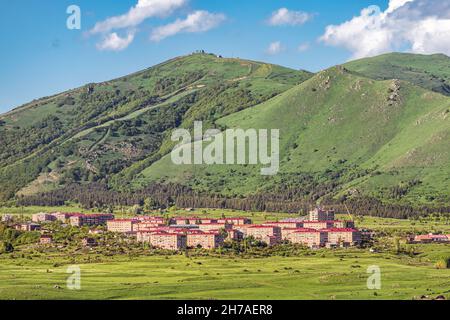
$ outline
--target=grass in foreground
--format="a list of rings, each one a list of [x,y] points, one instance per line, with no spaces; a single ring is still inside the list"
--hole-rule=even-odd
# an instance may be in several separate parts
[[[413,259],[382,254],[372,254],[365,251],[353,249],[333,252],[318,252],[314,255],[298,257],[272,257],[256,259],[197,257],[189,258],[182,255],[170,256],[156,256],[135,258],[115,257],[106,263],[81,263],[81,291],[74,291],[66,289],[67,265],[55,267],[55,262],[70,259],[61,257],[6,260],[2,259],[0,266],[0,299],[268,299],[412,299],[421,295],[437,296],[442,294],[450,298],[450,270],[437,270],[425,259]],[[372,265],[381,267],[381,280],[382,286],[380,290],[369,290],[366,285],[368,277],[367,268]]]

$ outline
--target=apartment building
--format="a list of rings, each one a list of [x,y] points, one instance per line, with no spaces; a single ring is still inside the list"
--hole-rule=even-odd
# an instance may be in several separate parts
[[[346,221],[338,220],[334,220],[333,223],[333,227],[336,228],[355,228],[355,225],[353,221]]]
[[[104,225],[106,224],[108,220],[112,220],[114,219],[114,215],[110,214],[76,214],[78,215],[74,215],[69,218],[70,222],[71,225],[79,227],[87,225],[88,226],[100,225]]]
[[[151,233],[149,237],[149,241],[152,246],[157,248],[171,250],[181,250],[186,248],[187,244],[187,239],[186,235],[174,233],[167,233],[162,232],[158,233]]]
[[[133,233],[137,232],[137,228],[136,228],[139,223],[139,220],[135,219],[115,219],[113,220],[108,220],[107,223],[107,230],[111,232],[124,233]]]
[[[65,213],[57,212],[52,214],[56,219],[57,220],[62,222],[65,223],[71,218],[69,217],[75,216],[80,214],[78,213]]]
[[[335,218],[335,214],[334,210],[325,210],[321,208],[314,208],[316,209],[310,211],[309,214],[309,220],[312,221],[321,221],[334,220]]]
[[[328,240],[328,235],[326,231],[311,229],[304,228],[300,228],[292,232],[287,235],[286,239],[295,244],[302,244],[307,246],[311,248],[324,246]]]
[[[187,246],[191,248],[195,248],[200,247],[206,249],[212,249],[217,248],[224,245],[224,239],[222,235],[221,235],[217,232],[211,232],[207,233],[199,232],[196,233],[188,233],[187,236]]]
[[[269,243],[278,242],[281,240],[281,228],[276,226],[271,226],[255,225],[246,229],[246,236],[248,237],[252,236],[256,239],[263,241],[269,244]],[[270,237],[274,237],[276,239],[270,239]]]
[[[252,220],[248,218],[242,217],[228,217],[230,218],[225,218],[217,219],[217,223],[225,223],[235,225],[235,226],[240,225],[244,225],[251,224],[252,222]]]
[[[276,226],[282,228],[282,229],[287,228],[299,228],[303,227],[303,222],[294,222],[284,221],[281,221],[277,222],[266,222],[261,225],[268,226]]]
[[[218,230],[224,229],[226,230],[231,229],[232,226],[226,223],[204,223],[198,225],[198,229],[205,232],[216,231],[220,231]]]
[[[56,218],[54,215],[47,213],[38,213],[32,215],[32,221],[36,223],[47,222],[51,222],[56,220]]]
[[[191,225],[199,224],[200,219],[197,217],[174,217],[176,218],[171,218],[171,224],[182,225],[188,225],[193,224]]]
[[[326,229],[322,231],[329,233],[328,234],[328,238],[327,242],[332,245],[338,245],[342,244],[345,245],[349,245],[356,244],[361,242],[361,234],[358,230],[350,228],[329,228],[331,229]]]
[[[312,221],[308,220],[310,221],[304,221],[303,223],[303,227],[309,229],[313,229],[317,230],[324,229],[333,228],[334,226],[334,222],[332,221]]]

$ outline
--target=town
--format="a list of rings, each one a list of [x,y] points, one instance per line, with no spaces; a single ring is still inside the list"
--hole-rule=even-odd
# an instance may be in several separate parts
[[[137,215],[130,218],[116,219],[113,214],[106,213],[92,214],[70,213],[39,213],[33,214],[30,221],[13,224],[15,229],[27,232],[40,231],[39,243],[43,245],[53,244],[53,237],[50,231],[44,228],[45,224],[57,221],[64,225],[69,225],[73,227],[90,227],[89,234],[93,235],[108,232],[120,234],[141,243],[146,243],[156,249],[179,251],[195,248],[210,249],[216,249],[234,241],[240,242],[247,238],[257,241],[265,246],[273,246],[285,243],[302,245],[311,249],[359,246],[368,242],[374,235],[370,230],[358,230],[353,220],[336,220],[334,210],[327,210],[320,208],[315,208],[309,212],[309,216],[283,219],[278,221],[266,221],[255,225],[249,217],[234,217],[212,218],[193,216],[183,216],[167,217],[152,215]],[[425,235],[410,235],[407,242],[411,243],[450,242],[450,235],[439,235],[427,234]],[[97,245],[95,237],[87,237],[82,239],[82,246],[91,247]],[[13,220],[13,215],[3,215],[2,220],[7,223]]]

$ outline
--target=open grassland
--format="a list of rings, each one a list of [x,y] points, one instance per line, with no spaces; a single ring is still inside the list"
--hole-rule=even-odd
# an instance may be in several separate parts
[[[450,298],[450,270],[435,270],[426,255],[421,258],[398,257],[387,254],[373,254],[360,250],[353,250],[320,251],[299,257],[273,257],[249,259],[229,257],[197,257],[189,258],[182,255],[141,257],[140,258],[116,257],[107,262],[79,264],[81,271],[81,290],[75,291],[66,289],[67,268],[70,258],[57,256],[28,259],[1,259],[0,268],[0,299],[7,299],[410,299],[422,295],[444,295]],[[380,266],[382,286],[380,290],[367,290],[367,268],[373,265]],[[60,267],[58,263],[67,263]]]
[[[187,254],[156,253],[134,246],[130,247],[125,243],[117,244],[124,249],[105,248],[83,249],[73,244],[63,248],[47,248],[37,245],[22,245],[15,247],[14,253],[0,254],[0,299],[262,299],[266,300],[279,299],[413,299],[425,295],[433,298],[441,294],[450,299],[450,269],[436,269],[436,262],[450,254],[450,246],[443,244],[409,245],[400,236],[412,232],[416,233],[435,232],[450,233],[450,225],[446,222],[431,218],[415,220],[401,220],[354,216],[358,227],[376,230],[379,234],[374,245],[375,252],[369,252],[369,248],[329,249],[314,250],[285,248],[275,249],[252,249],[247,253],[236,254],[231,251],[210,251],[192,250]],[[198,216],[217,217],[248,216],[256,223],[298,216],[278,213],[248,212],[212,209],[198,209],[191,212],[173,210],[167,214],[171,216]],[[42,211],[80,211],[75,207],[32,207],[14,210],[3,208],[2,213],[29,214]],[[72,265],[79,266],[81,271],[81,290],[69,290],[66,285],[68,277],[67,268]],[[367,280],[370,275],[367,271],[369,266],[379,266],[381,271],[381,290],[371,290],[367,288]],[[400,238],[400,252],[396,253],[392,246],[396,238]],[[337,215],[341,219],[349,219],[349,215]],[[117,211],[116,216],[131,216]]]

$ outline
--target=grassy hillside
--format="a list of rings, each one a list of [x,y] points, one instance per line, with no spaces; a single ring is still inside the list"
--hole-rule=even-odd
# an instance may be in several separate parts
[[[450,100],[445,96],[422,89],[407,82],[394,80],[376,81],[355,75],[341,67],[335,67],[318,74],[309,80],[264,103],[218,120],[219,125],[230,128],[280,128],[280,173],[273,177],[261,177],[258,166],[174,166],[168,156],[142,171],[135,183],[142,186],[152,180],[159,180],[186,184],[200,191],[211,190],[233,195],[295,188],[314,200],[327,196],[349,196],[362,194],[379,198],[389,202],[419,203],[448,203],[450,194],[449,169],[450,126],[449,115]]]
[[[55,190],[73,183],[101,182],[116,190],[139,190],[154,182],[174,182],[202,192],[237,197],[253,194],[271,193],[291,199],[295,197],[312,201],[353,198],[361,196],[379,199],[386,203],[445,206],[450,203],[450,98],[443,94],[450,75],[449,58],[442,55],[427,56],[403,54],[391,54],[353,62],[314,74],[264,63],[238,59],[228,59],[209,54],[194,54],[173,59],[138,73],[100,84],[94,84],[35,101],[0,116],[0,200],[31,195],[41,192]],[[192,129],[194,120],[202,120],[205,128],[280,129],[280,172],[275,176],[260,176],[260,166],[245,165],[174,166],[169,155],[175,144],[169,140],[173,128]]]
[[[399,79],[408,81],[424,88],[432,90],[446,95],[450,95],[450,58],[442,54],[429,55],[425,55],[398,53],[391,53],[371,58],[367,58],[349,62],[344,66],[348,69],[376,80]]]
[[[142,161],[147,165],[158,157],[170,130],[180,126],[188,126],[195,119],[201,119],[212,125],[215,119],[260,103],[309,78],[310,74],[264,63],[235,59],[223,59],[210,54],[195,54],[171,60],[146,70],[115,80],[99,84],[91,84],[84,87],[35,101],[0,116],[0,134],[3,142],[0,146],[0,198],[7,199],[15,194],[26,195],[55,188],[73,182],[109,181],[110,177]]]

